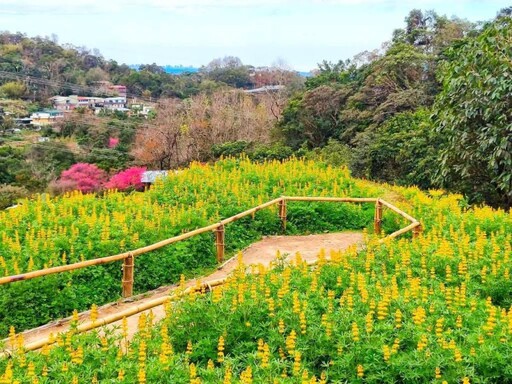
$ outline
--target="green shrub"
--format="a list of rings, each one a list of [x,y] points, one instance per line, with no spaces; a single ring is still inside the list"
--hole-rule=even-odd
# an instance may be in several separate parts
[[[249,142],[241,140],[241,141],[228,142],[212,146],[212,155],[216,158],[234,156],[239,155],[245,152],[248,148],[250,144]]]
[[[25,188],[21,187],[14,186],[8,185],[0,185],[0,209],[4,209],[13,205],[20,199],[27,197],[29,193]]]

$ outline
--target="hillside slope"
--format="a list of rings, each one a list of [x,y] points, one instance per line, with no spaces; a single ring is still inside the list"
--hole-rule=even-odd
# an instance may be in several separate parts
[[[331,262],[321,261],[316,268],[310,269],[298,254],[293,265],[286,265],[271,271],[261,268],[257,276],[246,275],[241,267],[225,285],[203,296],[188,296],[168,307],[168,317],[155,325],[151,315],[140,319],[138,336],[130,343],[124,338],[125,326],[118,335],[100,332],[83,335],[70,334],[57,336],[58,345],[38,353],[17,352],[12,359],[0,361],[5,380],[26,381],[35,376],[42,382],[71,382],[208,383],[257,383],[420,382],[481,383],[510,382],[512,375],[508,361],[511,353],[512,322],[510,273],[512,249],[512,214],[486,207],[464,209],[459,195],[446,195],[441,191],[422,192],[415,188],[395,188],[354,181],[359,187],[376,188],[394,195],[395,202],[422,219],[425,229],[423,235],[414,240],[407,237],[382,244],[370,243],[364,251],[331,252]]]
[[[158,242],[191,230],[209,225],[282,195],[315,196],[382,196],[387,189],[351,178],[345,168],[334,169],[324,164],[294,160],[282,163],[276,162],[260,164],[238,159],[228,159],[211,166],[195,165],[171,176],[147,192],[122,193],[108,192],[100,196],[75,193],[52,199],[41,195],[34,201],[25,200],[19,208],[0,212],[0,271],[6,276],[116,254]],[[21,331],[70,315],[74,309],[86,310],[93,304],[99,305],[117,300],[121,293],[121,266],[119,262],[0,286],[0,335],[6,335],[11,324]],[[181,274],[192,277],[214,267],[216,262],[213,234],[205,233],[188,240],[138,257],[135,278],[135,292],[140,293],[166,285],[178,282]],[[372,226],[374,211],[373,205],[314,203],[295,202],[289,206],[287,234],[304,234],[328,231],[357,230]],[[281,223],[275,206],[226,226],[226,253],[232,254],[266,235],[280,234]],[[384,229],[395,230],[400,225],[392,215],[384,216]]]

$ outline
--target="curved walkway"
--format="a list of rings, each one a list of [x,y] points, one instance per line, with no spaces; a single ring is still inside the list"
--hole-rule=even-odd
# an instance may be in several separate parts
[[[336,233],[302,236],[273,236],[264,238],[260,241],[253,244],[242,252],[242,261],[246,266],[261,264],[268,266],[276,257],[277,251],[280,251],[281,256],[286,259],[294,259],[296,251],[300,251],[302,258],[307,261],[315,261],[320,250],[325,249],[327,256],[330,250],[344,250],[353,245],[362,246],[364,242],[364,238],[362,232],[342,232]],[[177,286],[167,286],[114,303],[108,304],[98,308],[98,319],[156,298],[168,295]],[[34,329],[23,332],[23,336],[25,344],[48,338],[51,333],[56,334],[67,331],[69,327],[70,317]],[[203,283],[227,277],[237,266],[237,257],[233,257],[221,266],[210,275],[199,278]],[[130,338],[137,330],[140,313],[127,318]],[[155,322],[161,319],[166,315],[162,305],[151,309]],[[79,314],[79,322],[88,320],[91,312],[87,311]],[[196,283],[197,279],[187,281],[186,286],[192,286]],[[109,324],[109,327],[121,326],[121,321]]]

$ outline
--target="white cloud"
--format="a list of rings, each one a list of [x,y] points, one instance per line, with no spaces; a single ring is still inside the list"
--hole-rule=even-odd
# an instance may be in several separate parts
[[[229,54],[239,56],[246,62],[257,65],[268,64],[278,56],[285,56],[292,64],[307,69],[323,59],[335,61],[340,58],[347,58],[360,51],[378,47],[382,41],[389,38],[394,28],[403,26],[403,19],[411,8],[436,9],[441,14],[454,14],[474,20],[493,17],[497,10],[507,4],[506,0],[219,0],[0,0],[0,29],[25,32],[28,36],[58,34],[63,42],[99,48],[106,57],[129,63],[142,62],[204,64],[213,58]]]
[[[397,5],[402,5],[406,4],[409,5],[413,5],[417,7],[422,7],[437,3],[445,2],[447,0],[314,0],[315,3],[322,4],[328,4],[351,5],[370,5],[374,4]],[[471,0],[450,0],[454,3],[465,3]]]
[[[320,5],[331,5],[335,4],[342,5],[364,5],[387,4],[394,5],[405,2],[414,2],[414,0],[109,0],[81,0],[77,2],[68,2],[61,0],[0,0],[0,13],[23,14],[45,13],[62,14],[84,14],[117,12],[127,8],[154,9],[169,11],[198,11],[216,8],[246,8],[268,6],[287,6],[294,7],[307,4]],[[420,1],[416,0],[415,3],[429,3],[438,2],[441,0],[426,0]],[[455,2],[467,0],[452,0]]]
[[[416,7],[428,7],[443,2],[447,0],[81,0],[76,2],[61,0],[0,0],[0,14],[81,14],[116,13],[128,9],[135,9],[139,10],[154,9],[170,12],[194,12],[207,11],[211,9],[248,8],[255,8],[268,6],[277,7],[287,6],[291,8],[309,4],[317,6],[322,5],[338,5],[355,6],[376,5],[399,6],[405,4]],[[451,0],[453,4],[462,4],[471,0]],[[492,4],[499,0],[485,0]]]
[[[235,8],[283,4],[287,3],[291,5],[294,1],[286,0],[112,0],[108,1],[102,0],[81,0],[78,2],[68,2],[61,0],[0,0],[0,13],[30,14],[37,13],[53,13],[76,14],[105,13],[124,10],[128,8],[157,9],[172,11],[188,10],[193,9],[198,10],[210,8]]]
[[[60,14],[107,13],[121,9],[121,2],[113,1],[112,2],[97,0],[83,0],[78,3],[68,3],[58,0],[0,0],[0,13],[19,14],[38,14],[45,13]]]

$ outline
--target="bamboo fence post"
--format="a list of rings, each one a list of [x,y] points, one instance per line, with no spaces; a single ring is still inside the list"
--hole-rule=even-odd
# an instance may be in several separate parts
[[[123,265],[123,269],[122,292],[122,296],[125,298],[131,297],[133,295],[134,273],[134,257],[131,252],[124,260]]]
[[[216,237],[217,257],[219,261],[223,261],[225,252],[224,241],[224,226],[248,215],[253,215],[258,211],[275,204],[279,204],[279,216],[282,221],[282,229],[286,231],[287,219],[287,212],[286,201],[344,202],[361,203],[375,203],[375,233],[381,232],[382,210],[384,205],[417,226],[407,226],[406,231],[415,228],[414,238],[422,232],[420,224],[416,219],[384,200],[377,198],[319,197],[295,196],[282,196],[225,219],[217,223],[204,227],[140,248],[127,252],[111,256],[98,258],[24,273],[16,275],[0,277],[0,285],[67,271],[75,270],[91,266],[100,265],[116,261],[123,260],[123,296],[128,297],[132,295],[133,289],[134,258],[173,243],[187,239],[200,234],[216,230]],[[392,238],[405,232],[400,230],[388,236]]]
[[[417,224],[419,225],[417,226],[413,229],[413,238],[417,238],[421,234],[423,229],[422,228],[421,224]]]
[[[383,205],[380,200],[379,198],[375,203],[374,227],[374,229],[375,234],[381,234],[381,228],[383,209]]]
[[[406,213],[395,206],[382,199],[379,199],[379,200],[382,204],[390,209],[403,217],[408,220],[412,223],[417,221],[416,219]]]
[[[282,229],[284,233],[286,231],[287,217],[287,211],[286,200],[284,197],[281,201],[280,199],[278,206],[279,206],[279,218],[281,219],[282,225]]]
[[[225,246],[225,230],[224,225],[220,225],[215,231],[216,239],[217,262],[221,262],[224,260]]]

